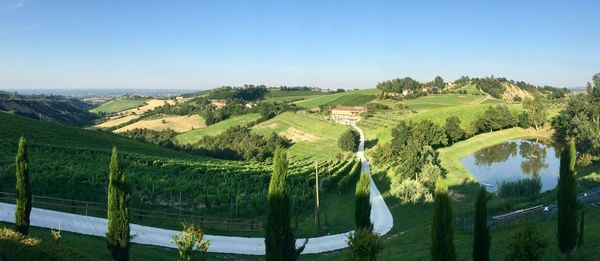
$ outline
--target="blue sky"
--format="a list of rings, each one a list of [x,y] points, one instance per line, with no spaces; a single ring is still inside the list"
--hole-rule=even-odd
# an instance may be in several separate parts
[[[46,88],[211,88],[223,85],[264,84],[271,86],[288,85],[305,85],[329,88],[372,88],[378,81],[407,76],[423,81],[432,80],[437,74],[451,81],[463,75],[482,77],[492,75],[527,81],[538,85],[583,86],[600,68],[600,41],[598,13],[600,1],[496,1],[492,5],[486,1],[242,1],[122,1],[0,0],[0,89]]]

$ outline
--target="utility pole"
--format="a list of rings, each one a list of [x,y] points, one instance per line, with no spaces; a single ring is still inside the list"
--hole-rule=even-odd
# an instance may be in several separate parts
[[[316,204],[315,211],[315,219],[316,227],[317,231],[320,231],[320,209],[319,190],[319,180],[318,165],[318,161],[315,161],[315,173],[316,177],[315,182]]]

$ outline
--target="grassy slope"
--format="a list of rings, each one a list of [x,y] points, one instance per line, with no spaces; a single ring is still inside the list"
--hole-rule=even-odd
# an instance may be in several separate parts
[[[378,138],[380,142],[389,142],[391,139],[391,128],[395,127],[399,120],[407,120],[418,121],[427,119],[439,125],[443,125],[448,117],[455,116],[459,117],[462,128],[468,128],[470,124],[490,106],[485,104],[472,105],[468,104],[467,105],[445,106],[417,110],[416,113],[406,111],[402,112],[394,111],[389,111],[377,113],[373,117],[362,120],[360,126],[365,128],[368,140]],[[509,108],[515,112],[521,110],[520,104],[508,104]]]
[[[189,154],[158,146],[144,143],[105,132],[87,130],[60,124],[41,121],[31,119],[0,112],[0,130],[2,130],[2,142],[17,143],[19,137],[23,135],[27,138],[30,144],[47,145],[61,147],[71,147],[95,150],[100,151],[110,151],[113,145],[118,147],[123,152],[139,154],[161,158],[167,157],[174,158],[197,158]]]
[[[291,112],[287,112],[267,121],[261,123],[253,127],[254,132],[264,135],[267,135],[271,133],[275,133],[279,134],[284,132],[290,128],[294,128],[302,132],[316,136],[319,139],[312,141],[305,141],[296,143],[289,149],[289,153],[302,159],[308,158],[317,159],[329,159],[341,152],[337,144],[337,141],[342,132],[348,128],[347,126],[336,124],[326,121],[305,116]]]
[[[90,110],[92,112],[103,112],[110,113],[122,111],[129,109],[138,107],[145,104],[145,102],[149,99],[134,99],[122,98],[124,99],[120,99],[102,104],[94,109]]]
[[[266,97],[266,100],[272,102],[286,102],[291,101],[304,100],[324,95],[326,95],[326,93],[314,91],[288,91],[274,90],[270,90]]]
[[[204,136],[214,136],[218,135],[222,133],[226,130],[231,127],[236,126],[247,124],[260,118],[260,115],[256,113],[247,114],[236,116],[209,126],[205,128],[189,131],[185,133],[179,135],[175,138],[179,144],[193,144],[197,142]]]
[[[445,148],[439,149],[441,164],[448,172],[449,185],[456,185],[460,184],[464,181],[474,181],[473,177],[460,161],[460,159],[469,155],[481,149],[507,141],[516,139],[529,138],[550,138],[550,132],[542,130],[543,131],[536,131],[533,129],[522,129],[517,127],[509,129],[498,131],[491,133],[480,134],[464,141],[459,142],[449,147]]]
[[[308,109],[312,109],[316,108],[320,105],[324,105],[333,102],[338,99],[344,96],[351,95],[375,95],[381,92],[376,89],[363,89],[365,90],[360,90],[348,91],[339,93],[324,95],[317,97],[297,102],[294,103],[301,107]],[[333,104],[336,105],[338,104]]]

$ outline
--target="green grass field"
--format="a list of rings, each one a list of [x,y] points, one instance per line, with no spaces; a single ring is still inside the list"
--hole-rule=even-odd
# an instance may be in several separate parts
[[[326,93],[315,91],[284,91],[277,89],[275,90],[269,90],[269,92],[266,96],[266,100],[272,102],[288,102],[293,101],[304,100],[328,94]]]
[[[138,107],[144,105],[148,99],[138,99],[122,98],[114,101],[110,101],[99,106],[89,111],[97,113],[100,112],[111,113],[123,111],[129,109]]]
[[[359,94],[351,94],[349,95],[345,95],[325,104],[327,106],[350,106],[363,105],[375,99],[375,95]]]
[[[380,91],[376,89],[364,89],[362,90],[355,90],[325,95],[297,102],[295,102],[298,106],[307,109],[315,109],[321,105],[325,105],[333,102],[341,98],[340,103],[345,101],[348,102],[354,99],[365,100],[372,100],[372,98],[366,98],[367,96],[369,97],[377,95]],[[346,100],[340,97],[350,95],[357,95],[353,98],[350,98],[350,100]],[[340,104],[332,104],[335,105],[342,105]],[[362,98],[356,98],[360,96]],[[350,104],[353,105],[358,105],[356,104]]]
[[[201,140],[205,136],[215,136],[221,134],[229,128],[234,126],[238,126],[247,124],[257,120],[262,116],[256,113],[252,113],[233,117],[201,129],[192,130],[177,136],[176,140],[178,144],[194,144]]]
[[[289,153],[299,159],[331,159],[341,152],[337,144],[337,141],[342,132],[350,127],[323,120],[309,117],[290,112],[286,112],[274,118],[259,124],[253,127],[254,132],[263,135],[268,135],[272,133],[277,133],[293,140],[299,140],[289,149]]]

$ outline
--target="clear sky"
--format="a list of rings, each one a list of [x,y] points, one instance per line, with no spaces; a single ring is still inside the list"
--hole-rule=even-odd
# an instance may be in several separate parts
[[[582,86],[600,69],[600,1],[493,1],[410,1],[237,1],[93,0],[0,0],[0,89],[43,88],[211,88],[223,85],[264,84],[269,86],[290,85],[305,85],[329,88],[370,88],[380,81],[398,77],[410,76],[421,81],[428,81],[439,75],[451,81],[463,75],[480,77],[492,75],[527,81],[537,85]]]

